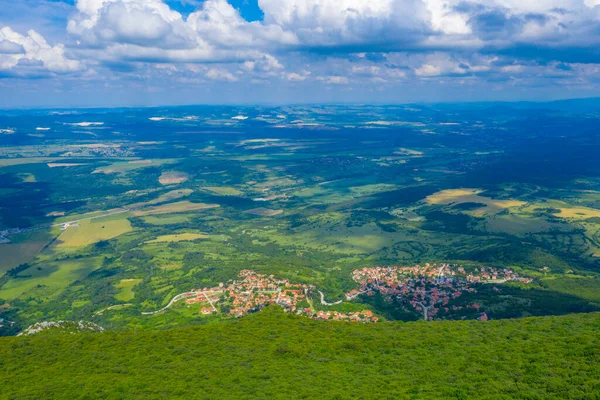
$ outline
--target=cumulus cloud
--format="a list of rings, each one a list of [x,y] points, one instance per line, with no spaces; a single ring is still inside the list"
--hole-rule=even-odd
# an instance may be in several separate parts
[[[0,31],[0,72],[4,75],[22,76],[35,75],[37,76],[50,73],[63,74],[82,70],[82,65],[79,61],[70,59],[65,56],[65,50],[63,45],[59,44],[52,46],[46,42],[43,36],[32,30],[28,31],[26,36],[12,30],[10,27],[3,27]]]
[[[257,0],[263,19],[249,21],[227,0],[187,1],[196,6],[181,13],[166,0],[76,0],[73,12],[68,18],[64,43],[51,45],[33,30],[23,36],[7,28],[0,33],[0,68],[4,74],[27,74],[49,76],[93,68],[117,76],[128,74],[138,80],[160,77],[193,83],[220,82],[266,82],[272,80],[292,82],[296,85],[334,86],[419,80],[425,82],[454,78],[462,81],[479,79],[498,82],[510,79],[555,79],[559,82],[572,82],[586,74],[592,77],[593,66],[600,65],[600,0]]]
[[[230,72],[226,70],[217,68],[211,68],[206,72],[205,76],[209,79],[220,81],[224,81],[235,82],[239,80],[239,78],[234,75]]]
[[[259,0],[259,6],[263,10],[265,23],[280,26],[284,31],[293,33],[301,45],[311,47],[364,47],[387,49],[403,46],[411,46],[431,33],[427,7],[421,0],[376,0],[372,1],[356,0]]]

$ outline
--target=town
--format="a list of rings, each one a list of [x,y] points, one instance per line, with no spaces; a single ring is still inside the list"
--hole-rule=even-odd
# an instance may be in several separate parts
[[[159,313],[169,308],[177,302],[184,299],[187,306],[198,304],[201,306],[200,313],[206,315],[222,313],[232,317],[241,317],[256,312],[269,305],[274,304],[280,305],[288,312],[306,316],[314,319],[356,322],[375,322],[379,320],[371,311],[367,310],[361,312],[343,313],[335,311],[315,311],[310,296],[314,288],[310,285],[293,283],[286,279],[279,279],[271,275],[258,274],[251,270],[242,270],[239,274],[240,279],[228,281],[212,288],[198,288],[175,296],[166,307],[156,311],[141,313],[147,315]]]
[[[512,281],[528,284],[534,279],[521,277],[512,270],[489,267],[472,268],[468,271],[459,265],[425,263],[424,265],[361,268],[353,271],[352,278],[360,287],[345,293],[346,300],[351,301],[362,295],[369,297],[379,294],[407,309],[421,314],[424,320],[429,321],[438,318],[450,318],[457,315],[475,315],[478,320],[487,321],[488,317],[477,303],[467,304],[458,304],[454,301],[466,293],[477,293],[477,284],[499,284]],[[306,316],[312,319],[371,323],[380,321],[370,310],[357,311],[348,313],[333,311],[315,310],[311,298],[318,292],[321,296],[321,304],[329,307],[343,302],[329,303],[324,301],[323,294],[311,285],[292,283],[286,279],[279,279],[271,275],[259,274],[251,270],[242,270],[239,274],[239,279],[221,283],[215,287],[194,289],[177,295],[162,309],[141,314],[150,315],[163,312],[181,300],[189,307],[197,304],[201,306],[200,313],[204,315],[223,315],[238,318],[256,312],[269,305],[276,304],[284,308],[288,312]],[[497,287],[493,286],[493,291],[500,292]]]
[[[359,284],[359,288],[346,293],[347,300],[351,300],[361,295],[374,296],[377,292],[389,299],[394,300],[406,308],[419,312],[425,320],[432,320],[439,315],[449,316],[453,313],[469,310],[478,313],[478,319],[484,321],[489,320],[486,312],[480,312],[480,307],[477,303],[465,305],[450,305],[451,301],[460,297],[465,293],[477,293],[476,284],[495,283],[499,284],[509,281],[521,282],[527,284],[531,282],[533,278],[523,278],[510,269],[500,269],[489,267],[476,268],[468,272],[462,266],[449,264],[433,265],[427,263],[423,265],[361,268],[353,271],[352,279]],[[501,290],[493,286],[494,291]]]

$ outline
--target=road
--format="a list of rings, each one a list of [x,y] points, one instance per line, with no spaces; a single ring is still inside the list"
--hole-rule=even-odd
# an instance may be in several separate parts
[[[158,310],[150,312],[141,312],[142,315],[152,315],[160,313],[165,311],[178,301],[192,297],[195,297],[200,294],[203,294],[212,307],[216,309],[215,305],[213,303],[207,293],[203,291],[193,291],[181,293],[173,297],[168,304],[164,307]],[[213,293],[223,293],[221,292],[210,292]]]
[[[321,299],[321,304],[324,305],[330,306],[340,304],[344,301],[343,300],[339,300],[339,301],[333,303],[329,303],[325,301],[324,294],[320,291],[319,291]]]
[[[179,294],[172,298],[170,302],[164,307],[163,308],[156,311],[150,312],[141,312],[142,315],[153,315],[164,311],[171,307],[174,303],[180,300],[188,298],[198,296],[196,295],[200,294],[204,292],[193,291],[195,292],[186,292]]]

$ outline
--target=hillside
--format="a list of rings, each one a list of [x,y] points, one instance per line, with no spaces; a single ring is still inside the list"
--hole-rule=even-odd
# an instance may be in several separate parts
[[[364,324],[323,322],[286,314],[275,307],[242,319],[209,325],[160,331],[110,332],[91,334],[48,333],[29,337],[0,338],[0,398],[194,398],[213,399],[236,398],[260,399],[273,398],[382,398],[596,399],[600,390],[600,313],[481,322],[465,321]]]

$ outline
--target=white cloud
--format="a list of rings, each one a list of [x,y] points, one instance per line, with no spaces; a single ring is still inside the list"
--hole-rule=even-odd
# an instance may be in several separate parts
[[[82,69],[82,65],[79,61],[70,59],[65,56],[64,46],[60,44],[52,46],[47,43],[43,36],[32,30],[28,31],[26,36],[14,31],[9,27],[5,27],[0,30],[0,70],[10,71],[18,75],[22,75],[48,73],[65,73],[79,71]]]
[[[348,78],[344,76],[335,75],[333,76],[321,76],[317,77],[317,80],[322,81],[328,84],[343,85],[345,85],[349,83],[349,79]]]
[[[438,66],[433,65],[429,64],[425,64],[415,70],[415,74],[418,76],[425,77],[431,77],[438,76],[440,75],[442,71],[440,67]]]
[[[234,75],[230,72],[226,70],[217,68],[211,68],[206,72],[205,76],[210,79],[220,81],[224,81],[235,82],[239,80],[239,78]]]
[[[308,71],[302,71],[302,73],[291,72],[284,75],[285,79],[286,79],[293,82],[299,82],[304,81],[309,78],[309,77],[311,73]]]
[[[9,40],[0,40],[0,54],[20,54],[25,53],[25,49],[22,45]]]
[[[258,3],[264,14],[265,23],[280,26],[284,31],[293,33],[301,45],[308,46],[354,46],[363,44],[402,43],[411,42],[417,40],[428,31],[429,25],[427,19],[428,11],[421,0],[285,0],[259,0]]]

